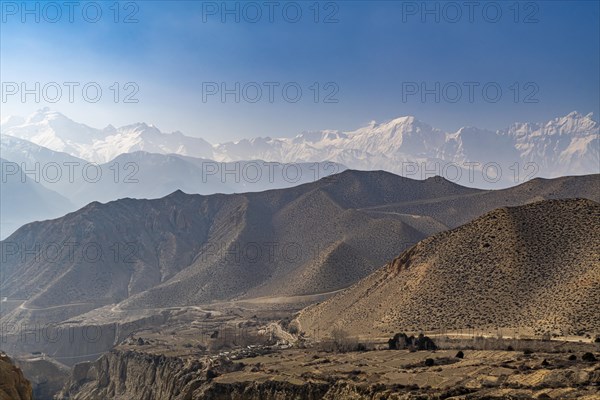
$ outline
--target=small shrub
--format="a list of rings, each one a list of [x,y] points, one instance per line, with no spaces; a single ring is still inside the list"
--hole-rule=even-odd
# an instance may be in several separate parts
[[[396,350],[409,349],[409,351],[436,350],[438,348],[431,338],[428,337],[421,333],[416,339],[414,336],[408,336],[404,333],[397,333],[394,337],[388,340],[388,348],[391,350]]]
[[[338,327],[337,327],[332,330],[331,337],[335,350],[339,352],[346,352],[355,350],[358,346],[355,339],[351,338],[348,332]]]
[[[587,352],[582,356],[582,360],[588,362],[596,362],[597,360],[593,353]]]
[[[208,369],[206,373],[206,377],[207,381],[211,381],[215,378],[219,376],[219,374],[213,370],[212,369]]]
[[[568,358],[569,361],[573,361],[577,360],[577,356],[575,354],[571,354]]]
[[[464,354],[463,351],[458,351],[458,353],[454,356],[457,358],[463,359],[464,358]]]
[[[290,324],[291,320],[291,318],[290,317],[286,317],[279,321],[280,326],[285,330],[287,330]]]
[[[424,336],[421,332],[418,337],[415,342],[414,342],[417,347],[418,350],[437,350],[437,346],[433,341],[433,340],[426,336]]]
[[[399,350],[408,348],[412,343],[414,336],[409,337],[404,333],[398,333],[394,335],[394,337],[388,340],[388,348],[391,350]]]
[[[523,354],[526,355],[530,355],[534,353],[533,349],[527,348],[523,350]]]
[[[506,349],[508,351],[514,351],[514,350],[513,346],[509,345]]]
[[[430,367],[434,365],[435,363],[433,359],[431,358],[427,358],[424,363],[426,365],[424,366]]]

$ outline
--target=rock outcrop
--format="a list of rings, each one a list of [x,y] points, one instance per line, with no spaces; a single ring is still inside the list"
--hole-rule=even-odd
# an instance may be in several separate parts
[[[33,400],[32,387],[29,381],[24,376],[21,370],[15,366],[10,358],[4,354],[0,354],[0,400]]]
[[[203,367],[202,363],[191,363],[186,366],[181,358],[127,351],[114,350],[95,361],[78,364],[74,367],[71,379],[65,387],[59,398],[90,400],[114,398],[121,398],[147,400],[162,398],[191,398],[186,396],[191,387],[196,387],[195,381],[201,378]]]
[[[234,350],[218,356],[184,353],[173,344],[167,352],[151,345],[144,350],[121,346],[93,363],[79,364],[74,370],[71,380],[58,399],[81,400],[229,400],[336,400],[341,399],[364,400],[427,400],[453,398],[468,398],[472,400],[528,398],[597,399],[600,376],[600,363],[581,360],[583,350],[591,349],[590,344],[572,343],[570,349],[577,354],[576,360],[567,359],[566,353],[535,352],[527,357],[516,351],[465,351],[462,358],[455,357],[456,350],[445,350],[413,352],[398,350],[387,350],[340,353],[325,352],[314,349],[297,349],[275,350],[240,357]]]

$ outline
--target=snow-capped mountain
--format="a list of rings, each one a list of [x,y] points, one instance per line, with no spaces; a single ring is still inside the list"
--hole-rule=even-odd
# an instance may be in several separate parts
[[[592,114],[584,115],[574,112],[545,123],[515,123],[506,129],[494,132],[473,127],[464,127],[455,132],[445,132],[434,128],[412,117],[403,117],[379,124],[373,122],[363,128],[350,132],[331,131],[305,132],[289,139],[259,138],[226,143],[215,146],[215,158],[229,161],[257,158],[287,162],[328,160],[343,164],[353,169],[381,169],[420,179],[436,174],[444,176],[447,169],[452,169],[452,176],[461,175],[456,182],[472,186],[503,186],[520,183],[526,178],[539,177],[555,177],[564,175],[600,173],[599,148],[599,123],[592,119]],[[497,183],[493,178],[496,172],[502,175]],[[468,171],[474,171],[472,179]]]
[[[7,129],[11,127],[21,125],[25,123],[25,119],[21,117],[17,116],[9,116],[0,120],[0,126],[5,129]]]
[[[543,170],[554,171],[554,175],[563,174],[581,174],[600,171],[599,151],[600,147],[599,128],[598,122],[594,121],[591,113],[585,116],[576,112],[572,112],[566,116],[554,119],[545,123],[515,123],[506,130],[499,132],[500,136],[507,137],[514,146],[523,161],[534,162]]]
[[[9,117],[1,123],[2,134],[26,140],[36,144],[58,152],[64,152],[76,157],[92,162],[102,163],[110,161],[121,154],[139,151],[164,154],[173,153],[198,157],[210,157],[212,153],[212,146],[202,139],[185,136],[180,132],[164,133],[154,126],[143,123],[138,123],[122,127],[117,129],[110,125],[103,129],[96,129],[74,121],[60,113],[44,108],[31,115],[26,119],[20,119],[16,117]]]
[[[228,161],[257,158],[283,162],[312,161],[330,160],[340,162],[340,158],[347,160],[355,159],[352,166],[364,164],[364,161],[370,160],[374,167],[378,166],[376,160],[392,159],[400,154],[404,154],[414,159],[421,157],[435,157],[438,150],[444,143],[444,133],[409,116],[399,118],[380,124],[373,122],[367,126],[351,132],[328,130],[314,132],[304,132],[292,138],[275,139],[265,138],[246,139],[239,141],[226,143],[215,146],[215,156],[220,159]]]
[[[0,138],[0,150],[2,157],[15,163],[26,166],[27,171],[34,171],[36,163],[40,164],[40,171],[42,164],[47,165],[50,163],[57,163],[62,166],[66,163],[77,163],[81,165],[88,162],[64,152],[55,151],[43,146],[41,146],[27,140],[5,135],[3,132]]]
[[[348,132],[333,130],[305,132],[290,138],[262,137],[212,145],[202,139],[186,136],[180,132],[164,133],[154,126],[142,123],[116,128],[110,126],[101,130],[77,123],[57,112],[43,109],[25,119],[12,117],[2,121],[2,133],[90,161],[104,163],[122,154],[138,151],[162,154],[176,154],[225,162],[259,160],[287,163],[332,161],[354,169],[372,170],[381,169],[419,179],[438,174],[448,178],[459,176],[455,182],[472,186],[488,186],[501,187],[521,183],[524,177],[552,177],[575,174],[598,173],[600,168],[599,153],[599,123],[592,119],[592,114],[583,115],[576,112],[542,123],[515,123],[505,129],[494,132],[473,127],[464,127],[455,132],[445,132],[409,116],[397,118],[383,123],[372,122],[361,128]],[[484,170],[489,174],[490,166],[502,175],[497,182],[481,176]]]

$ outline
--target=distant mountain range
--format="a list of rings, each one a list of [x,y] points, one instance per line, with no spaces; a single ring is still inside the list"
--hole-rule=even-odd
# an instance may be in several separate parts
[[[317,180],[348,168],[362,170],[383,170],[415,179],[424,179],[437,175],[464,186],[484,188],[501,188],[513,186],[535,177],[552,177],[598,173],[600,169],[599,125],[591,116],[574,112],[545,123],[516,123],[504,130],[493,132],[469,127],[450,134],[434,128],[410,116],[398,118],[379,124],[374,122],[365,127],[349,132],[330,130],[302,133],[292,138],[255,138],[213,145],[200,138],[185,136],[180,132],[164,133],[154,126],[141,123],[115,128],[110,125],[103,129],[96,129],[74,121],[60,113],[44,108],[26,118],[9,117],[1,121],[0,154],[5,164],[16,163],[9,168],[12,175],[17,168],[22,181],[32,182],[53,192],[38,191],[39,203],[43,203],[44,193],[48,194],[49,205],[56,197],[52,192],[69,199],[60,209],[69,212],[93,201],[105,202],[121,198],[160,198],[176,190],[200,194],[250,192],[288,187]],[[17,226],[36,220],[57,217],[56,213],[28,214],[24,203],[9,204],[8,196],[4,208],[16,210],[0,228],[0,239],[12,233]],[[3,170],[3,181],[8,178]]]
[[[455,182],[472,186],[496,184],[495,188],[520,183],[532,177],[551,177],[595,173],[599,172],[600,126],[591,116],[575,112],[543,123],[515,123],[505,129],[494,132],[471,127],[464,127],[455,132],[444,132],[410,116],[401,117],[382,123],[373,123],[351,132],[332,130],[305,132],[291,138],[253,138],[213,145],[200,138],[186,136],[180,132],[164,133],[154,126],[141,123],[115,128],[111,125],[103,129],[95,129],[73,121],[60,113],[43,108],[27,118],[9,117],[1,122],[2,134],[26,140],[46,148],[96,163],[107,163],[122,154],[138,151],[162,154],[175,154],[224,162],[258,160],[287,163],[332,161],[352,169],[367,170],[385,170],[417,179],[422,179],[437,174]],[[485,169],[487,180],[479,176],[485,163],[497,163],[502,167],[502,177],[494,183],[495,166],[489,164]],[[480,172],[470,180],[468,176],[469,168]],[[458,178],[457,167],[461,168],[463,177]]]
[[[9,117],[1,123],[2,134],[26,140],[36,144],[58,152],[63,152],[84,160],[97,163],[105,163],[112,160],[121,154],[142,151],[151,153],[188,155],[200,158],[212,158],[212,146],[202,139],[185,136],[179,132],[165,134],[161,132],[154,126],[141,123],[124,126],[117,129],[110,125],[103,129],[96,129],[74,121],[60,113],[44,108],[26,118],[14,117]]]

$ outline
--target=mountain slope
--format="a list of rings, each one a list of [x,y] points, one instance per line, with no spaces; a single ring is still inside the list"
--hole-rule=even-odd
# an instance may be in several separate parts
[[[477,190],[433,182],[414,181],[387,173],[361,173],[351,171],[289,189],[236,195],[216,195],[208,196],[188,195],[178,192],[159,200],[141,201],[127,199],[106,204],[93,203],[76,212],[49,223],[26,225],[7,240],[27,246],[69,240],[80,244],[96,243],[106,256],[114,244],[134,243],[137,247],[132,262],[114,262],[113,256],[91,264],[81,255],[73,261],[68,261],[69,252],[64,252],[62,260],[45,268],[47,275],[40,272],[40,263],[33,259],[23,264],[18,257],[10,258],[3,270],[10,280],[3,282],[10,287],[6,293],[10,296],[29,298],[34,294],[34,288],[48,288],[35,296],[31,301],[39,306],[57,305],[64,301],[79,302],[91,298],[102,301],[123,299],[163,282],[172,286],[191,285],[196,289],[183,291],[187,296],[170,296],[156,302],[198,302],[237,295],[267,279],[274,271],[291,269],[311,259],[313,252],[358,232],[371,223],[386,223],[381,215],[370,216],[352,208],[397,201],[432,198],[445,191],[454,194],[471,193]],[[264,253],[257,263],[249,253],[248,243],[256,243]],[[266,258],[271,242],[283,246],[273,257]],[[285,246],[298,246],[299,254],[291,256],[284,254]],[[82,287],[79,282],[81,275],[92,274],[99,280],[82,279],[91,287]],[[411,234],[410,240],[425,237],[413,228],[407,226],[405,230]],[[25,283],[16,284],[30,270]],[[369,258],[379,260],[384,255],[374,254]],[[358,272],[365,266],[355,265]]]
[[[422,241],[367,278],[321,304],[310,306],[301,313],[298,319],[305,332],[328,332],[335,326],[342,326],[354,334],[383,335],[391,331],[450,330],[470,328],[485,329],[508,328],[533,330],[537,333],[550,332],[569,334],[577,332],[598,333],[600,328],[597,312],[600,302],[600,203],[583,199],[542,201],[522,206],[497,209],[458,228],[440,233]]]
[[[5,238],[23,224],[38,220],[44,220],[58,217],[73,209],[73,204],[67,199],[55,192],[46,188],[25,175],[17,164],[0,159],[0,170],[2,174],[0,188],[0,239]]]
[[[174,154],[157,154],[138,151],[120,155],[109,162],[99,165],[102,178],[95,182],[80,177],[64,191],[71,189],[72,196],[82,205],[95,201],[105,202],[127,197],[141,199],[149,199],[163,197],[178,190],[192,194],[236,193],[255,192],[271,189],[285,188],[315,181],[322,177],[346,170],[344,166],[330,162],[318,163],[274,164],[259,160],[224,163]]]
[[[36,308],[58,307],[53,311],[65,313],[47,318],[71,316],[106,304],[119,303],[121,307],[130,309],[190,305],[235,298],[274,295],[304,295],[341,289],[372,272],[401,249],[408,247],[432,233],[457,226],[498,206],[523,204],[545,198],[586,197],[599,201],[600,183],[597,176],[571,177],[545,181],[532,181],[517,187],[501,191],[484,191],[462,187],[440,178],[417,181],[384,172],[346,171],[311,183],[287,189],[231,195],[187,195],[179,191],[157,201],[125,199],[106,204],[94,203],[56,220],[35,223],[24,226],[2,244],[10,243],[22,251],[7,251],[3,267],[2,292],[10,298],[27,300],[26,306],[16,310],[13,316],[34,313]],[[51,249],[53,257],[49,260],[23,252],[31,248]],[[55,243],[75,243],[70,247],[62,246],[56,256]]]

